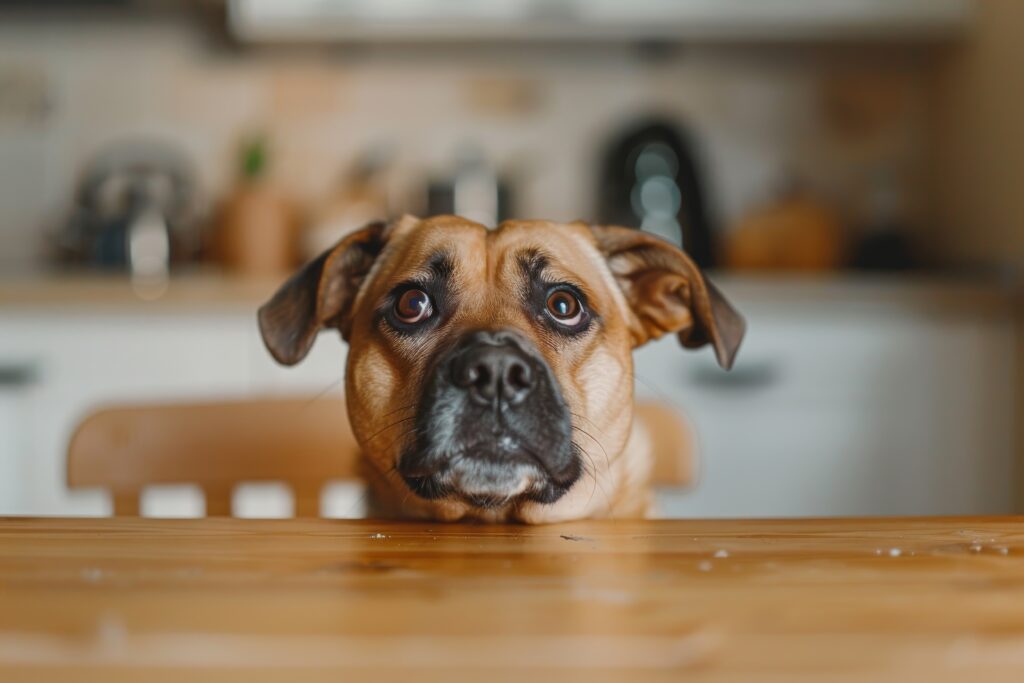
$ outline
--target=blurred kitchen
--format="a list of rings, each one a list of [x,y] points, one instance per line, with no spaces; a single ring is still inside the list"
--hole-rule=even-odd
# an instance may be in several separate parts
[[[508,216],[621,223],[680,241],[746,315],[751,329],[732,373],[719,371],[710,352],[684,353],[671,338],[637,353],[637,395],[668,401],[686,415],[694,430],[700,477],[693,489],[664,492],[664,512],[684,516],[748,516],[1002,513],[1022,510],[1019,301],[1024,239],[1024,4],[1016,0],[369,0],[0,1],[0,514],[109,514],[110,502],[102,490],[68,491],[64,456],[74,426],[101,404],[284,394],[340,395],[345,347],[321,342],[304,366],[277,368],[258,339],[254,310],[290,269],[322,250],[347,229],[385,216],[455,212],[491,225]],[[150,514],[202,513],[201,495],[186,489],[155,492],[143,505]],[[288,494],[265,485],[236,493],[236,510],[287,514]],[[344,516],[359,507],[341,486],[323,512]]]

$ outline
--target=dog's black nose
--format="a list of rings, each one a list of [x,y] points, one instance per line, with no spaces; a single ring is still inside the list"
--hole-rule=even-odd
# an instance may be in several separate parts
[[[466,390],[475,403],[490,406],[518,406],[527,398],[534,386],[534,374],[529,358],[509,334],[501,332],[476,332],[468,337],[461,352],[453,359],[452,378],[455,385]]]

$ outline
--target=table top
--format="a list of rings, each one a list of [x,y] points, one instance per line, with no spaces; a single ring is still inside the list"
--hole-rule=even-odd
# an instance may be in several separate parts
[[[119,519],[0,519],[0,680],[185,680],[280,680],[286,668],[288,680],[352,680],[337,674],[351,670],[359,680],[479,680],[568,679],[609,680],[691,680],[794,681],[853,680],[1024,680],[1024,518],[982,518],[585,522],[539,527],[388,523],[366,520]]]

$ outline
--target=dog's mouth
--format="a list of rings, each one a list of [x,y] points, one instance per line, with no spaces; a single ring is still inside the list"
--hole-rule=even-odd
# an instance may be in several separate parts
[[[399,457],[396,468],[411,491],[425,500],[458,499],[478,508],[493,509],[524,500],[551,503],[563,496],[582,475],[581,451],[572,440],[571,416],[552,371],[534,347],[514,331],[469,333],[440,357],[432,368],[419,403],[414,437]]]
[[[458,447],[441,458],[424,458],[415,444],[402,455],[398,465],[398,470],[406,484],[417,496],[429,500],[451,499],[460,500],[474,507],[484,509],[498,509],[526,500],[547,504],[555,502],[567,492],[582,474],[582,462],[575,444],[570,444],[571,455],[563,459],[566,464],[554,471],[534,450],[523,445],[511,436],[505,435],[495,443],[469,445]],[[426,459],[444,463],[438,467],[426,469],[421,465]]]

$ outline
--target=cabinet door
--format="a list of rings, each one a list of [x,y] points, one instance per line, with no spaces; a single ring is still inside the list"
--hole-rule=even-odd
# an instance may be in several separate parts
[[[179,315],[148,315],[112,313],[4,316],[1,333],[0,358],[17,356],[31,360],[38,369],[38,380],[26,397],[29,444],[20,457],[22,511],[32,514],[103,514],[109,512],[109,502],[102,492],[69,492],[65,485],[66,447],[76,425],[90,412],[105,404],[126,402],[207,399],[248,394],[251,387],[247,326],[237,314]]]
[[[342,395],[344,391],[344,378],[348,347],[336,330],[326,330],[321,332],[306,358],[297,365],[288,367],[277,364],[265,348],[253,318],[252,334],[248,336],[248,343],[254,391],[258,393],[285,393],[319,395]]]
[[[0,515],[24,514],[27,503],[25,493],[26,461],[23,455],[31,450],[30,410],[29,395],[35,374],[32,363],[12,359],[0,363]]]
[[[665,495],[667,514],[703,516],[801,516],[903,514],[979,514],[1012,511],[1014,446],[1013,332],[1009,321],[978,316],[921,316],[911,310],[902,315],[777,311],[761,316],[756,309],[750,313],[750,332],[731,374],[718,370],[708,349],[688,355],[669,338],[637,351],[637,395],[669,401],[689,417],[698,435],[701,477],[694,490]]]

